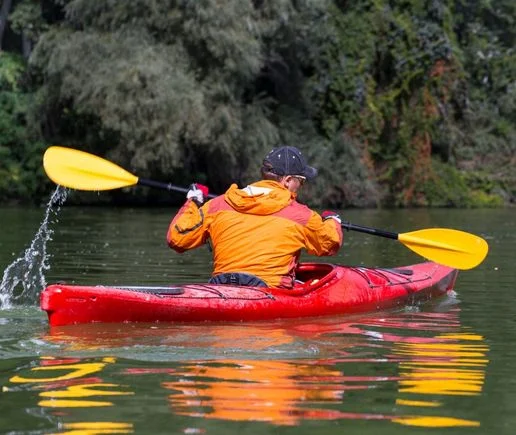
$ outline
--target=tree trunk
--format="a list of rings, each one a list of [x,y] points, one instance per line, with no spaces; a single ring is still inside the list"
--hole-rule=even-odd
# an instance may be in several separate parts
[[[32,44],[31,40],[27,37],[25,32],[23,32],[22,35],[22,51],[24,59],[28,59],[30,56],[32,49]]]
[[[12,0],[2,0],[0,12],[0,51],[2,48],[2,42],[5,29],[6,29],[8,16],[11,8],[12,2]]]

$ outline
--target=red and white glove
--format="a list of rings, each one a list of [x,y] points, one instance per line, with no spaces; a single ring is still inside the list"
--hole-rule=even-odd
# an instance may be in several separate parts
[[[335,220],[338,224],[342,224],[342,220],[339,214],[336,213],[332,211],[323,211],[321,214],[321,218],[322,216],[323,220],[331,219]]]
[[[204,202],[205,198],[208,196],[209,192],[209,188],[207,186],[197,183],[195,183],[190,186],[190,190],[187,193],[187,199],[191,199],[199,206],[201,206]]]

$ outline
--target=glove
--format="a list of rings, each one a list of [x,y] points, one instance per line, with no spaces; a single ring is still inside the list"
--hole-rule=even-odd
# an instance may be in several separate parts
[[[197,183],[195,183],[190,186],[190,189],[187,193],[187,199],[191,199],[199,206],[203,204],[204,202],[205,197],[207,197],[209,192],[209,188],[207,186]]]
[[[342,224],[342,221],[340,215],[332,211],[325,211],[321,213],[321,217],[322,217],[324,221],[328,219],[334,219],[338,224]]]

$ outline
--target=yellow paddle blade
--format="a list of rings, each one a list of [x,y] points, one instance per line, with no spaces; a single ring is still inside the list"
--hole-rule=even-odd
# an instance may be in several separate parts
[[[464,270],[474,268],[482,262],[488,253],[488,243],[483,239],[473,234],[453,229],[435,228],[425,229],[398,235],[398,240],[410,249],[422,256],[432,261],[458,269]]]
[[[45,152],[43,160],[43,166],[48,177],[55,183],[62,186],[78,190],[97,191],[114,189],[136,185],[139,178],[117,165],[100,157],[81,151],[69,148],[57,146],[53,146],[48,148]]]

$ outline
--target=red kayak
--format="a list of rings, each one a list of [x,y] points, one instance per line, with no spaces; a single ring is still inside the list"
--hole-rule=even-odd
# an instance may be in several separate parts
[[[319,263],[301,263],[295,275],[300,282],[292,289],[271,288],[205,284],[186,284],[159,287],[103,286],[88,286],[57,284],[48,286],[41,294],[41,309],[46,311],[51,326],[97,322],[188,322],[211,321],[250,321],[335,315],[367,312],[397,307],[441,296],[452,290],[458,273],[455,269],[429,262],[390,269],[345,266]]]

